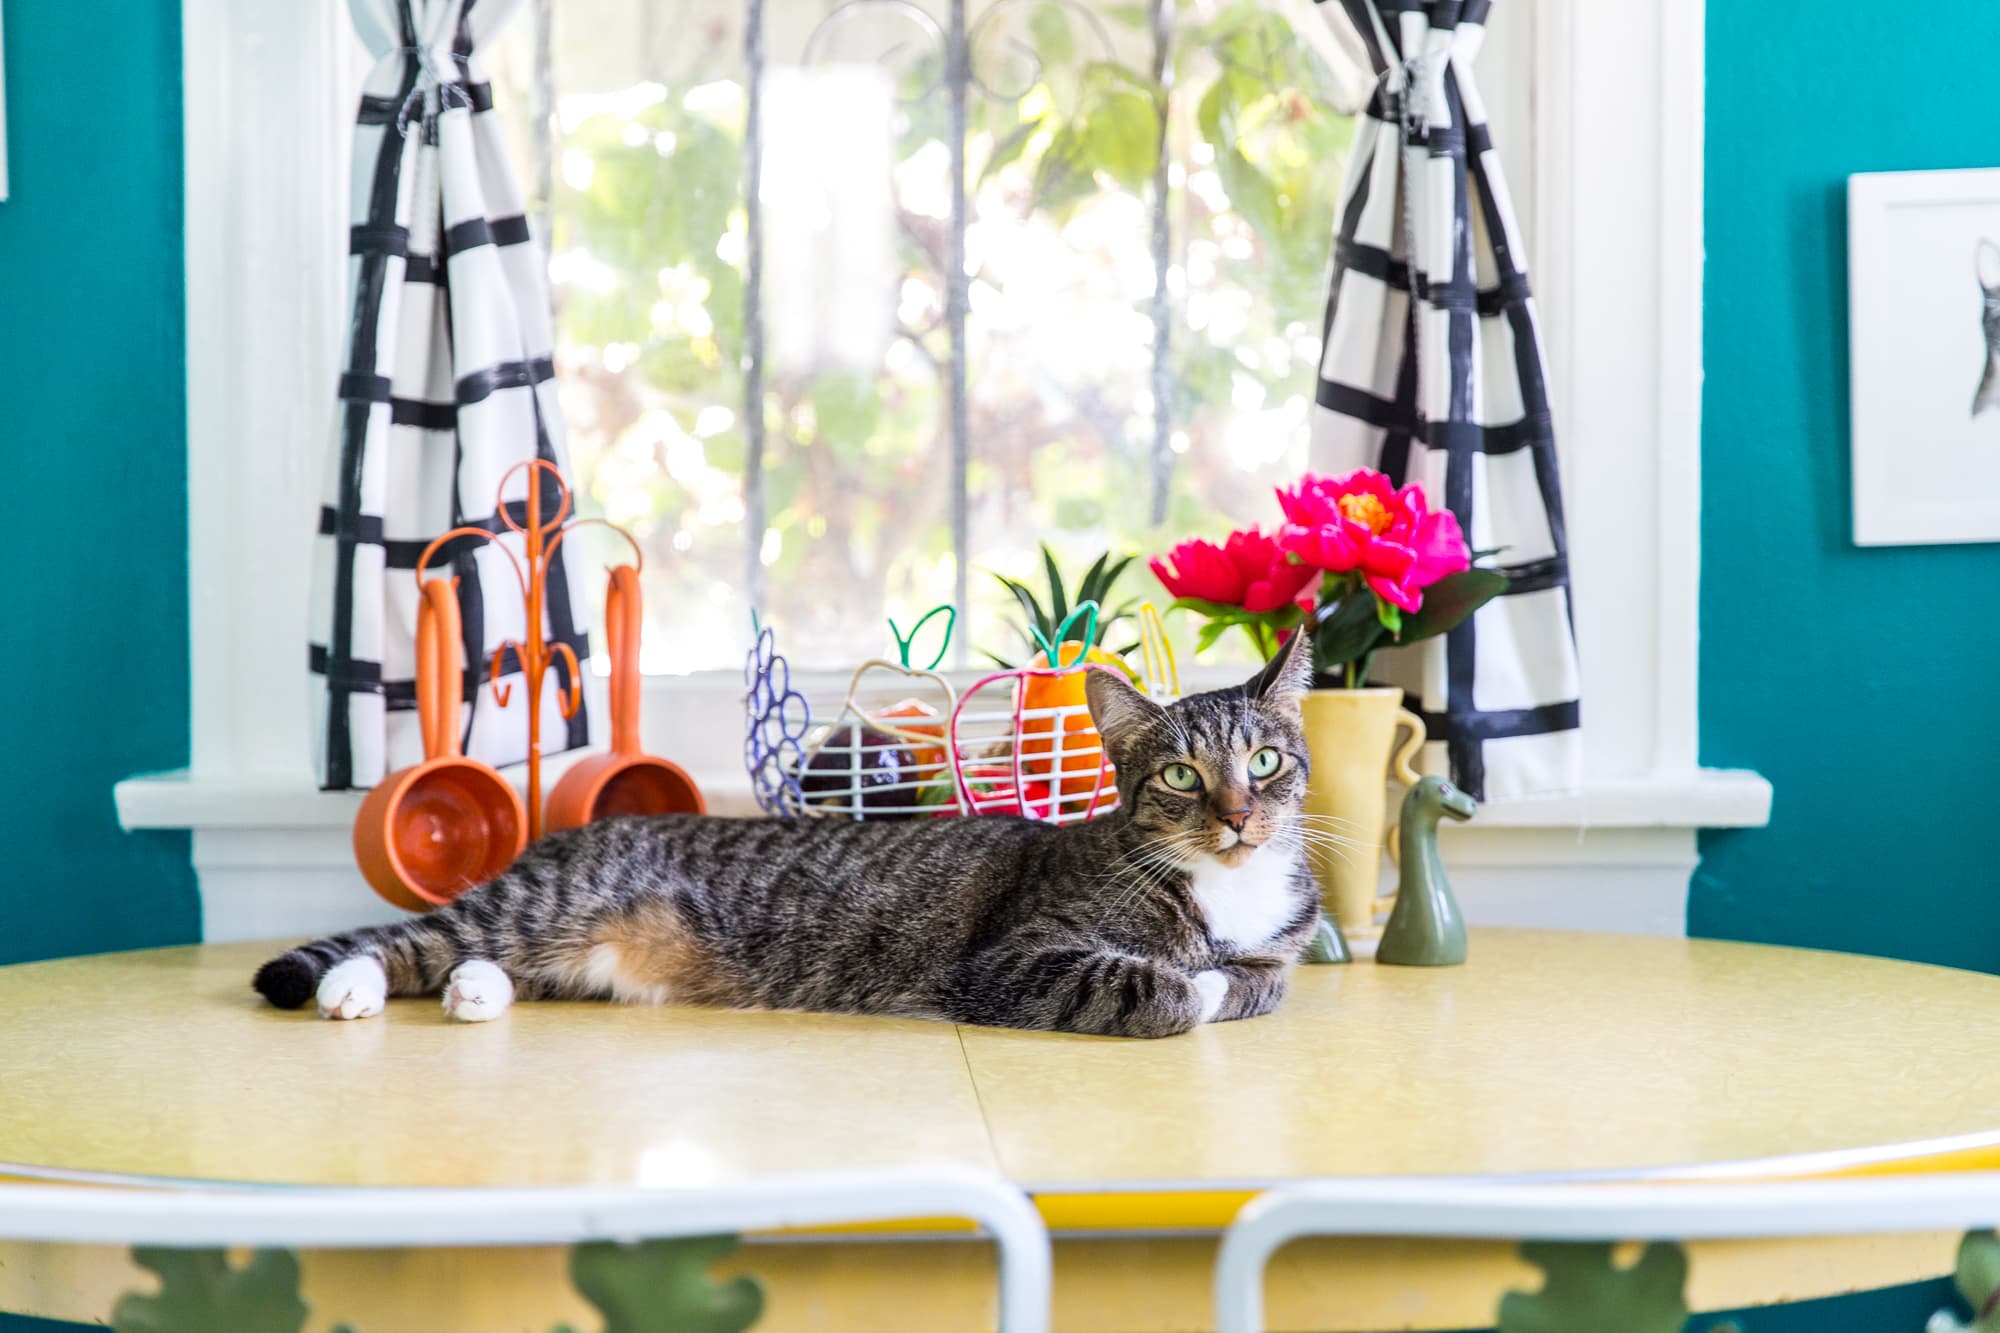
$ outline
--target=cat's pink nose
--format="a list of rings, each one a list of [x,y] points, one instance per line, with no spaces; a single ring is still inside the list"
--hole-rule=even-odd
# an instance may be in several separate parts
[[[1240,835],[1243,831],[1250,813],[1248,808],[1238,810],[1219,812],[1218,816],[1231,830]]]

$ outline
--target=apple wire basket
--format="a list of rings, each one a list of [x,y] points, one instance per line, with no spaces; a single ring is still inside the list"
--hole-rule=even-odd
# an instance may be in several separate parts
[[[960,689],[939,670],[956,623],[956,609],[942,605],[925,614],[906,635],[890,620],[899,660],[872,659],[853,671],[844,694],[813,698],[799,688],[769,626],[758,626],[745,668],[745,760],[758,804],[768,815],[869,820],[1010,814],[1061,824],[1082,821],[1118,807],[1115,773],[1091,720],[1084,692],[1087,671],[1122,671],[1155,701],[1168,702],[1181,695],[1177,666],[1157,609],[1149,603],[1140,609],[1142,667],[1136,671],[1108,652],[1089,660],[1099,607],[1086,601],[1070,612],[1051,643],[1037,631],[1041,665],[994,671]],[[927,667],[912,665],[912,642],[937,616],[945,618],[940,646]],[[1075,641],[1068,634],[1080,619],[1084,626]]]

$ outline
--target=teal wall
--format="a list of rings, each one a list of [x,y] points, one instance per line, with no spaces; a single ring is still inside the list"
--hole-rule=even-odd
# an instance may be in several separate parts
[[[193,940],[199,918],[186,834],[121,834],[112,809],[111,784],[136,771],[184,765],[188,744],[185,434],[183,392],[179,5],[171,0],[132,0],[108,23],[99,6],[51,0],[8,0],[3,9],[11,199],[0,204],[0,449],[12,498],[4,524],[12,598],[0,635],[7,706],[0,766],[0,962]]]
[[[2000,892],[1975,838],[1957,833],[1910,846],[1937,796],[1977,821],[1986,737],[2000,736],[2000,698],[1987,687],[1994,639],[1977,613],[1958,624],[1922,624],[1919,599],[1983,607],[1983,573],[2000,567],[2000,554],[1981,547],[1858,551],[1847,542],[1844,177],[1849,171],[2000,164],[2000,115],[1988,94],[2000,24],[1985,0],[1888,7],[1848,0],[1831,5],[1710,4],[1702,713],[1704,763],[1756,767],[1777,785],[1771,829],[1704,836],[1688,919],[1696,933],[1864,950],[2000,970]],[[107,26],[90,6],[13,0],[4,7],[12,200],[0,205],[0,448],[21,501],[7,526],[18,591],[3,642],[8,686],[30,701],[10,711],[0,782],[7,874],[0,882],[0,961],[194,939],[199,917],[184,835],[119,833],[108,793],[118,777],[186,762],[187,718],[178,5],[144,0]],[[1893,1292],[1899,1328],[1943,1294],[1931,1288]],[[1875,1328],[1878,1310],[1845,1305],[1840,1323]],[[1827,1333],[1834,1312],[1820,1306],[1811,1327]]]
[[[1709,3],[1701,712],[1702,762],[1754,768],[1773,780],[1776,800],[1769,829],[1705,834],[1691,890],[1688,927],[1697,934],[1852,950],[2000,971],[2000,874],[1983,835],[1995,775],[1990,755],[2000,732],[2000,690],[1994,689],[1996,548],[1989,546],[1856,549],[1849,540],[1845,176],[1860,171],[2000,166],[2000,13],[1991,0],[1935,0],[1923,5],[1731,3]],[[1922,466],[1921,441],[1911,441],[1912,466]]]

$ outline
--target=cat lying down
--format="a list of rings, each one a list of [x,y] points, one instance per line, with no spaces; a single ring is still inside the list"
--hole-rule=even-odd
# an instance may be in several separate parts
[[[380,1015],[389,996],[440,995],[451,1018],[479,1022],[500,1016],[515,999],[587,999],[926,1017],[973,1024],[1153,1038],[1272,1011],[1315,928],[1320,903],[1303,854],[1308,841],[1335,839],[1302,813],[1308,766],[1298,703],[1311,678],[1304,636],[1298,636],[1247,684],[1157,705],[1112,671],[1090,673],[1089,708],[1118,772],[1119,810],[1066,827],[1006,815],[892,822],[675,816],[605,820],[540,840],[500,876],[429,916],[320,939],[265,963],[253,984],[273,1005],[295,1009],[313,997],[326,1018],[357,1019]]]

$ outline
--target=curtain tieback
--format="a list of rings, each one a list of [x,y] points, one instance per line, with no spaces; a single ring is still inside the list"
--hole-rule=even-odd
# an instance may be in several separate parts
[[[1383,101],[1406,136],[1420,136],[1427,131],[1427,118],[1423,104],[1426,99],[1427,81],[1430,77],[1430,54],[1423,53],[1386,66],[1377,78],[1383,93]]]
[[[470,57],[446,48],[415,46],[393,48],[383,55],[414,58],[418,67],[418,77],[398,112],[396,126],[399,136],[407,137],[410,122],[420,116],[427,122],[434,119],[446,106],[473,107],[473,100],[466,86],[470,78]]]

